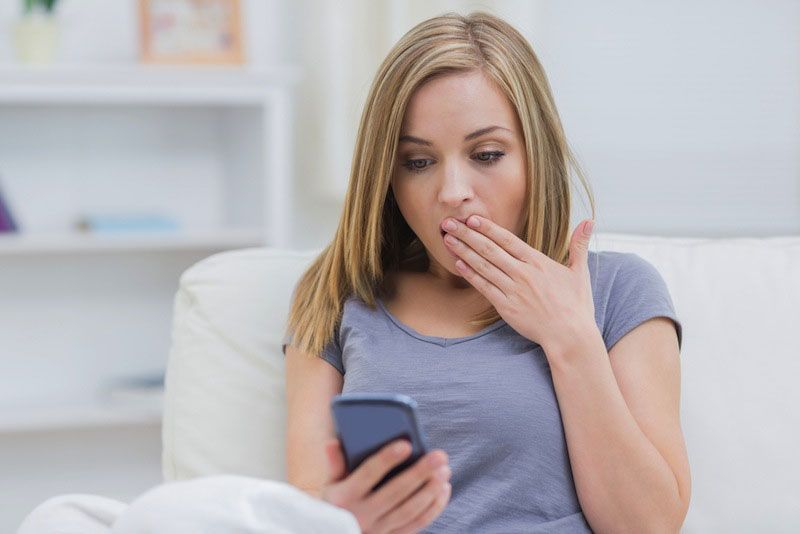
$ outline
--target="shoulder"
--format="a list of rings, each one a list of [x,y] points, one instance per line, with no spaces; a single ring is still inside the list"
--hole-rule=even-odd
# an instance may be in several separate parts
[[[373,309],[369,305],[356,295],[352,294],[344,301],[342,312],[349,315],[363,313],[367,312]]]
[[[647,277],[660,274],[652,263],[635,253],[614,251],[589,251],[588,262],[593,284],[604,285],[609,285],[618,279],[627,279],[641,277]]]
[[[342,313],[340,321],[340,332],[352,326],[362,326],[367,322],[373,320],[380,311],[377,306],[370,306],[360,298],[354,295],[350,295],[345,301],[342,308]]]
[[[658,272],[652,264],[637,254],[628,252],[608,251],[589,251],[588,262],[592,287],[595,293],[607,293],[615,283],[622,282],[643,277],[651,277]]]
[[[596,313],[602,324],[615,309],[625,308],[651,302],[663,302],[670,307],[672,306],[667,286],[661,274],[653,264],[635,253],[610,251],[590,252],[589,259],[590,276]]]
[[[679,345],[682,337],[682,329],[665,279],[653,263],[634,253],[624,252],[602,251],[589,255],[589,260],[596,317],[602,328],[608,349],[623,335],[642,322],[652,317],[663,316],[673,319],[678,327]]]

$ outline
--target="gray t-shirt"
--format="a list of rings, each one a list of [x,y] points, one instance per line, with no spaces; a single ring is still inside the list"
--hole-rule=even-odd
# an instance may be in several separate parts
[[[402,393],[414,398],[418,404],[420,421],[430,448],[440,448],[448,452],[451,469],[452,496],[447,508],[423,532],[540,533],[569,533],[592,532],[582,513],[575,489],[562,422],[548,362],[542,347],[517,333],[502,319],[474,334],[453,339],[423,335],[396,319],[380,301],[374,310],[352,295],[345,303],[338,332],[321,356],[343,374],[343,392]],[[631,329],[651,318],[661,316],[674,320],[680,347],[683,332],[666,285],[655,266],[635,254],[607,251],[589,252],[590,277],[594,299],[596,321],[608,350]]]

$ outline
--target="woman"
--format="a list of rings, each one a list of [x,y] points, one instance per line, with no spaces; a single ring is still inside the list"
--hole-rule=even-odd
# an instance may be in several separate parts
[[[529,44],[513,27],[495,16],[478,12],[465,17],[451,13],[421,22],[398,41],[379,68],[362,115],[343,214],[333,241],[301,277],[294,293],[285,342],[288,413],[287,468],[289,483],[353,513],[364,532],[497,532],[678,531],[687,511],[690,492],[689,466],[679,419],[679,352],[683,333],[664,281],[652,265],[634,254],[588,251],[592,220],[582,222],[570,236],[570,163],[581,176],[566,142],[545,74]],[[422,426],[435,449],[374,493],[368,490],[410,452],[392,453],[391,443],[347,475],[328,406],[334,394],[355,391],[402,392],[418,401]]]

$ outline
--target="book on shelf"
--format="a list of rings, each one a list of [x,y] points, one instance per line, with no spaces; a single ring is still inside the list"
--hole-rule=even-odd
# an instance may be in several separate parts
[[[18,226],[11,212],[7,201],[3,194],[3,190],[0,185],[0,233],[5,233],[18,232],[19,230]]]
[[[116,406],[123,406],[156,410],[161,410],[163,406],[164,388],[164,371],[149,374],[118,378],[107,385],[105,389],[105,399]]]
[[[162,232],[173,232],[179,230],[179,224],[175,219],[166,215],[154,214],[128,213],[130,214],[120,213],[122,214],[87,214],[79,217],[74,226],[79,232],[110,234],[121,234],[131,232],[137,233]]]

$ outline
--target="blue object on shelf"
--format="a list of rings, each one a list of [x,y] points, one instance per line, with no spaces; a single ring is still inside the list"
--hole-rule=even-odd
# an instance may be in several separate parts
[[[179,230],[179,224],[172,218],[166,216],[152,215],[91,215],[85,216],[79,221],[78,226],[80,230],[91,232],[100,233],[145,232],[169,232]]]

